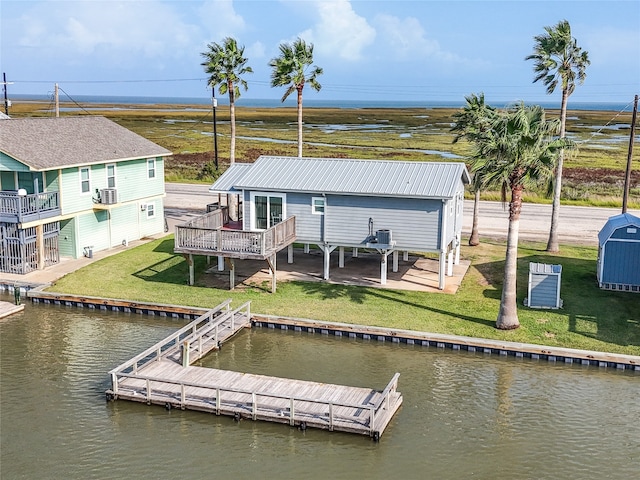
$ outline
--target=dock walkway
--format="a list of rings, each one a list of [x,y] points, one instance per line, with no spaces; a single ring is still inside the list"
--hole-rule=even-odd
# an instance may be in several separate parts
[[[0,301],[0,319],[7,317],[11,315],[20,311],[24,310],[25,306],[24,304],[15,305],[9,302]]]
[[[106,393],[109,400],[121,399],[176,408],[194,410],[229,416],[289,424],[304,429],[309,427],[367,435],[378,441],[402,402],[402,395],[397,391],[398,373],[382,391],[372,389],[281,378],[193,366],[191,364],[213,350],[250,322],[249,302],[236,309],[229,310],[229,300],[110,372],[112,387]]]

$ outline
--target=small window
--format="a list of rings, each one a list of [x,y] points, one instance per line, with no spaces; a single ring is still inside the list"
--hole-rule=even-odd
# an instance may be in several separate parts
[[[312,214],[323,215],[324,215],[325,212],[326,200],[324,197],[313,197],[312,200]]]
[[[627,229],[627,233],[630,234],[635,234],[637,233],[637,229],[632,227],[628,227]]]
[[[156,177],[156,166],[155,159],[149,159],[147,160],[148,178],[152,179]]]
[[[154,218],[155,216],[155,204],[151,203],[150,203],[146,205],[147,218]]]
[[[89,193],[91,189],[90,186],[90,171],[89,167],[81,167],[80,170],[81,193]]]
[[[116,168],[115,164],[110,164],[106,166],[107,176],[107,187],[110,188],[115,188],[116,186]]]

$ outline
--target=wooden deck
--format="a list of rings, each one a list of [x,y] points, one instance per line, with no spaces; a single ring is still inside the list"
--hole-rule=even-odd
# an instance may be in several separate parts
[[[20,311],[24,310],[25,306],[24,304],[16,305],[9,302],[0,301],[0,319],[7,317],[11,315]]]
[[[107,398],[113,400],[120,399],[160,405],[170,408],[188,409],[242,418],[283,423],[303,429],[309,427],[367,435],[378,441],[402,402],[402,395],[397,391],[398,373],[382,391],[366,388],[337,385],[251,374],[193,366],[190,364],[214,349],[248,323],[250,316],[248,303],[235,310],[230,310],[228,301],[111,371],[112,388],[107,391]]]
[[[224,209],[218,209],[200,216],[183,225],[176,226],[174,249],[175,253],[216,256],[222,256],[232,258],[266,260],[296,240],[295,217],[290,217],[268,229],[263,231],[236,230],[224,227],[230,224]]]

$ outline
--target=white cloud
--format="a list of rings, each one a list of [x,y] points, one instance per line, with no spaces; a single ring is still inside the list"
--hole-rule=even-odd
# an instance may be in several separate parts
[[[248,46],[246,46],[245,51],[245,57],[251,59],[255,58],[260,59],[265,58],[266,50],[264,44],[259,41],[257,41],[252,44]]]
[[[240,32],[242,32],[246,29],[245,20],[234,10],[233,0],[207,0],[199,9],[200,22],[204,27],[208,35],[214,37],[209,41],[216,42],[220,42],[226,37],[230,36],[236,38]]]
[[[314,43],[315,52],[324,55],[338,57],[346,60],[353,61],[361,59],[363,50],[374,42],[376,34],[375,29],[369,25],[366,19],[358,15],[353,9],[349,0],[336,0],[332,1],[323,1],[313,2],[319,19],[312,28],[302,32],[299,36],[309,42]]]
[[[385,14],[376,15],[374,22],[378,28],[382,42],[389,47],[397,57],[402,58],[416,57],[420,58],[429,57],[435,57],[446,60],[453,60],[455,56],[443,50],[438,41],[427,38],[425,30],[417,19],[412,17],[401,19],[397,17]]]
[[[169,6],[157,1],[134,2],[96,1],[94,2],[49,2],[37,5],[20,18],[23,26],[18,38],[18,45],[41,49],[43,54],[55,49],[56,58],[64,58],[75,63],[81,61],[83,56],[101,54],[104,62],[120,61],[124,58],[132,58],[132,54],[138,53],[150,58],[164,57],[175,58],[182,56],[185,48],[192,43],[195,27],[182,22],[176,12]]]

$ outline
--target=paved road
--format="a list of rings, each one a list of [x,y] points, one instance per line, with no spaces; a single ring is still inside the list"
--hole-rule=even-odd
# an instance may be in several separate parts
[[[620,213],[621,209],[609,208],[562,206],[560,212],[560,225],[559,234],[561,242],[594,245],[598,245],[597,234],[609,217]],[[207,204],[217,201],[217,196],[208,192],[209,185],[167,183],[165,205],[168,221],[172,230],[175,223],[203,212]],[[520,239],[546,242],[550,225],[551,205],[525,204],[522,212],[520,226]],[[500,202],[483,202],[480,207],[480,218],[479,223],[480,235],[495,238],[506,238],[508,227],[508,212]],[[469,235],[471,230],[473,202],[468,199],[465,203],[464,213],[463,234]],[[640,210],[629,210],[628,212],[640,217]]]

